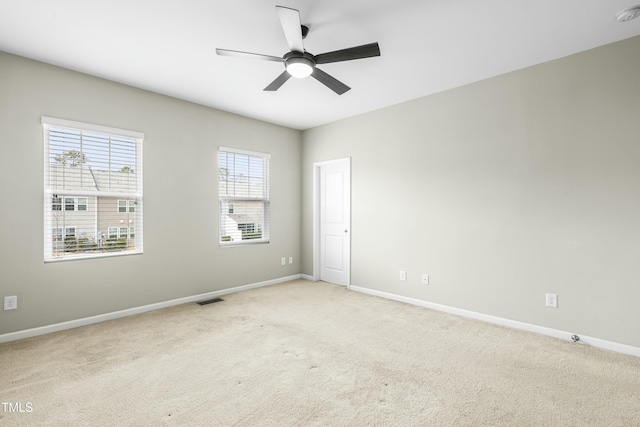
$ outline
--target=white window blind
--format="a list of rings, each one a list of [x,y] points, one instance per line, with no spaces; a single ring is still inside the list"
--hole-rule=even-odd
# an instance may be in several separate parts
[[[144,137],[142,133],[42,116],[44,135],[44,261],[52,261],[142,253],[142,144]],[[122,201],[126,208],[122,209]]]
[[[269,176],[269,154],[219,147],[219,186],[220,244],[224,246],[237,244],[262,243],[269,241],[270,225]]]

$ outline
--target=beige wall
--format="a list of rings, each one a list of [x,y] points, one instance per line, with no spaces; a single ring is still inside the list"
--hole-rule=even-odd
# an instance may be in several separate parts
[[[352,157],[352,284],[460,308],[640,347],[640,261],[640,141],[637,124],[640,113],[640,36],[625,41],[300,133],[25,59],[0,52],[0,139],[4,159],[0,174],[1,187],[0,296],[18,295],[19,310],[0,313],[0,334],[297,274],[312,274],[312,162],[345,157]],[[63,118],[144,132],[144,255],[45,264],[42,260],[43,162],[41,115]],[[217,244],[216,149],[220,145],[271,153],[271,244],[219,249]],[[545,292],[559,294],[559,309],[544,307]],[[420,273],[430,273],[431,285],[420,285]],[[280,266],[282,256],[294,256],[294,265]],[[398,270],[408,271],[408,282],[398,281]]]
[[[0,311],[0,334],[26,329],[288,276],[300,273],[300,155],[300,132],[200,106],[0,52],[0,140],[3,161],[0,170],[0,222],[2,229],[0,244],[0,296],[18,295],[18,311]],[[144,132],[144,255],[51,263],[43,263],[43,135],[40,119],[42,115]],[[217,154],[218,145],[271,153],[271,244],[223,248],[218,247]],[[294,265],[280,266],[280,258],[293,256]]]
[[[312,274],[312,162],[351,156],[352,162],[352,284],[358,286],[640,347],[640,90],[640,36],[625,41],[303,132],[303,273]],[[544,307],[545,292],[558,293],[558,309]],[[429,273],[431,284],[427,287],[419,282],[421,273]],[[408,282],[398,281],[399,270],[408,271]]]

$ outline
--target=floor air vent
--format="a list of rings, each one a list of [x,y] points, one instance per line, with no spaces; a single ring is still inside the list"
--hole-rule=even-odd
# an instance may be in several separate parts
[[[221,298],[214,298],[209,300],[197,302],[197,304],[201,305],[201,306],[210,304],[218,302],[225,301]]]

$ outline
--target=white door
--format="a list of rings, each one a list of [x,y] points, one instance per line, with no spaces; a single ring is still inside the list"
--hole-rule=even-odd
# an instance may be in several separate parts
[[[317,163],[319,179],[319,214],[316,218],[319,218],[319,278],[324,281],[345,286],[350,286],[350,159],[342,159],[336,161]]]

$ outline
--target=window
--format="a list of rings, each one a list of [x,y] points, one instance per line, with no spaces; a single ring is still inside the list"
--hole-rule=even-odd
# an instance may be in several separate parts
[[[135,212],[135,200],[118,200],[118,212],[120,213]]]
[[[62,260],[142,253],[142,145],[144,134],[135,132],[47,117],[42,117],[45,153],[44,172],[44,195],[46,199],[44,217],[44,258],[46,262]],[[135,235],[130,231],[135,228],[139,231]],[[121,211],[121,202],[125,203]]]
[[[221,245],[225,245],[269,242],[270,207],[269,196],[269,169],[270,155],[261,153],[220,147],[219,152],[219,189],[220,221],[219,228]]]
[[[56,250],[61,251],[72,251],[77,249],[76,230],[76,226],[67,226],[65,227],[58,227],[53,230],[53,240],[52,245]]]
[[[68,238],[75,238],[76,236],[76,227],[65,227],[65,237]]]
[[[109,227],[108,230],[108,236],[107,234],[108,239],[117,239],[118,237],[118,228],[116,227]]]
[[[76,227],[72,226],[68,226],[70,227],[64,227],[66,228],[59,227],[54,230],[55,236],[57,236],[59,240],[60,239],[70,237],[75,238],[75,233]]]
[[[87,211],[88,207],[88,197],[80,197],[76,198],[72,197],[64,197],[64,211]],[[52,211],[58,211],[62,210],[62,199],[55,194],[52,199]]]
[[[52,210],[55,211],[61,211],[62,209],[62,199],[56,195],[55,194],[52,198]]]

